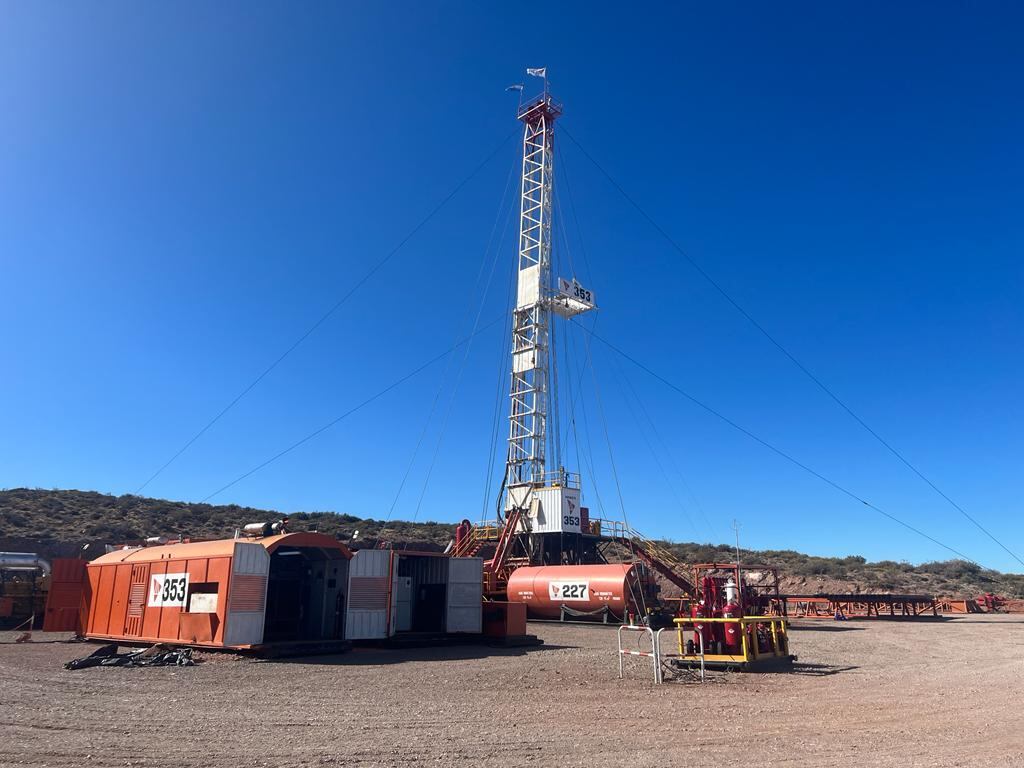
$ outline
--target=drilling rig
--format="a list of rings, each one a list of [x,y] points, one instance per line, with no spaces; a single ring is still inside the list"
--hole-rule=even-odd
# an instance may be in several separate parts
[[[623,520],[594,519],[582,504],[580,473],[568,471],[562,462],[558,431],[557,362],[552,325],[596,309],[593,292],[574,277],[552,280],[555,126],[563,106],[551,96],[546,69],[526,70],[545,81],[541,95],[519,103],[517,117],[523,126],[515,294],[511,333],[508,452],[494,521],[460,522],[450,552],[455,557],[484,556],[484,594],[493,599],[525,603],[531,617],[626,621],[631,617],[653,618],[652,613],[722,617],[727,608],[760,612],[778,598],[778,578],[775,568],[724,563],[685,565],[667,548],[640,535]],[[657,578],[675,587],[682,597],[674,607],[659,597]],[[767,583],[749,586],[745,575],[754,568],[771,576]]]
[[[592,519],[581,503],[581,475],[566,469],[560,456],[553,321],[566,321],[597,309],[593,292],[574,277],[552,279],[552,245],[555,125],[563,107],[551,95],[545,68],[526,71],[544,80],[541,95],[519,103],[517,118],[523,125],[515,304],[513,308],[510,357],[509,426],[505,469],[494,520],[475,525],[464,519],[457,528],[450,552],[455,557],[484,555],[485,595],[526,603],[532,616],[549,618],[584,617],[623,620],[629,615],[648,615],[659,602],[655,573],[677,588],[686,599],[699,600],[697,584],[704,581],[663,546],[640,535],[623,521]]]

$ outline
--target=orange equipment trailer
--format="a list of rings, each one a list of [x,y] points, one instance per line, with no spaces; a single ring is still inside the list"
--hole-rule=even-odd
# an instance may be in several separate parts
[[[344,640],[350,551],[334,538],[317,533],[288,533],[252,539],[241,538],[118,550],[102,556],[87,564],[80,609],[80,629],[85,638],[134,643],[160,642],[219,648],[245,649],[282,644],[328,644]]]

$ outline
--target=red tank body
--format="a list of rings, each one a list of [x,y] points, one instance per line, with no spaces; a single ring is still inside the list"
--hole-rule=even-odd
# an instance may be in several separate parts
[[[540,566],[521,567],[513,571],[508,581],[507,594],[509,602],[525,603],[530,618],[561,619],[563,606],[575,612],[597,614],[607,608],[616,620],[622,620],[627,612],[642,616],[645,607],[644,602],[651,600],[650,585],[644,586],[640,570],[632,563],[611,564]]]
[[[727,653],[735,654],[740,652],[741,646],[741,631],[739,623],[730,623],[722,624],[723,630],[723,640]],[[730,602],[725,605],[722,612],[723,618],[734,618],[742,616],[742,612],[738,603]]]

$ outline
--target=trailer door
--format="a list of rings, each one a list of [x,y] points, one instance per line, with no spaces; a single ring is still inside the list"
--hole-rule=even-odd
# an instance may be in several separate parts
[[[446,628],[447,633],[470,633],[479,634],[482,630],[482,558],[449,558],[448,565],[447,605]]]
[[[389,616],[388,598],[391,584],[391,550],[358,550],[349,563],[349,584],[345,636],[348,640],[384,639],[388,636]]]
[[[239,646],[256,645],[263,642],[270,563],[270,556],[263,544],[237,541],[234,546],[227,595],[227,606],[223,641],[226,646]]]
[[[84,622],[80,620],[87,610],[87,605],[83,605],[86,581],[86,561],[78,559],[55,559],[52,564],[50,589],[47,596],[43,625],[43,632],[85,632]]]

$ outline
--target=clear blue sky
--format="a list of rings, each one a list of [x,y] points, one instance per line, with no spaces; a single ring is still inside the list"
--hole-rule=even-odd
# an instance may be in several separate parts
[[[1019,554],[1024,548],[1022,415],[1024,127],[1022,13],[1015,4],[752,4],[723,11],[707,4],[628,12],[622,4],[553,4],[533,22],[524,4],[6,3],[0,13],[0,485],[131,492],[328,309],[516,127],[514,97],[503,90],[529,66],[547,66],[565,110],[563,125],[729,293],[879,432]],[[569,232],[557,249],[561,274],[575,269],[601,303],[598,331],[686,390],[837,482],[984,563],[1005,570],[1019,566],[888,454],[731,308],[622,198],[562,134],[557,185]],[[197,501],[413,369],[467,332],[478,309],[484,324],[504,311],[514,244],[511,228],[501,239],[495,278],[483,292],[494,251],[485,250],[519,148],[511,138],[494,159],[328,321],[148,488],[147,495]],[[593,362],[630,522],[647,533],[681,540],[730,541],[735,517],[746,546],[920,561],[950,556],[768,452],[598,346]],[[440,386],[442,393],[394,515],[413,518],[452,392],[457,392],[418,518],[452,521],[481,514],[504,322],[480,334],[467,355],[436,365],[287,456],[212,499],[286,510],[330,510],[386,517]],[[583,391],[597,476],[584,479],[591,507],[618,508],[590,373]],[[630,386],[656,421],[666,452],[639,414]],[[571,189],[580,225],[577,232],[565,198]]]

